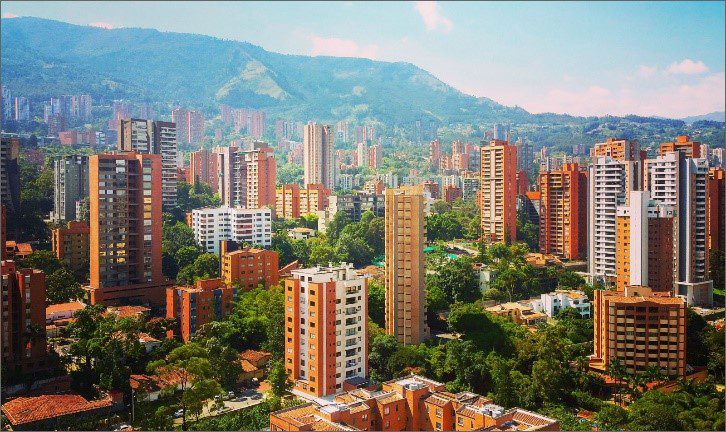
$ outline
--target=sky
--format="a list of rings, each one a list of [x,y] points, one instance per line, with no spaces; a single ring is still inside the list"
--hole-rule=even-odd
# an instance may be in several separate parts
[[[725,110],[725,2],[365,2],[22,2],[4,1],[0,4],[3,20],[18,16],[33,16],[107,28],[136,27],[199,34],[250,42],[271,51],[293,54],[367,57],[374,60],[411,62],[465,93],[486,97],[509,106],[519,106],[533,113],[550,112],[578,115],[653,115],[677,118]]]

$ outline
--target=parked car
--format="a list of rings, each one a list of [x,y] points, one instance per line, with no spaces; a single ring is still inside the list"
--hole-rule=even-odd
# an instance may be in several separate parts
[[[180,418],[182,417],[184,413],[182,409],[180,409],[176,411],[173,416],[175,418]]]

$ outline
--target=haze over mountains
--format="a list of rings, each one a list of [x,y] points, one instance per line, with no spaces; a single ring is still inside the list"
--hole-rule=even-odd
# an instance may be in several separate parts
[[[90,92],[95,98],[112,99],[124,98],[162,104],[181,104],[214,112],[219,103],[226,103],[234,107],[264,108],[274,115],[282,115],[295,119],[378,121],[388,124],[409,124],[418,120],[447,124],[462,122],[562,123],[583,122],[585,118],[549,114],[533,115],[520,108],[504,106],[487,98],[477,98],[460,92],[417,66],[407,63],[392,63],[358,58],[314,57],[273,53],[251,44],[192,34],[166,33],[151,29],[127,28],[110,30],[30,17],[2,19],[2,82],[15,92],[33,98],[56,94]],[[723,119],[723,113],[712,113],[701,117],[708,120]]]

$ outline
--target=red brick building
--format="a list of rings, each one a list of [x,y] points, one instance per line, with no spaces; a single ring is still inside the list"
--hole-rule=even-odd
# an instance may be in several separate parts
[[[222,265],[221,278],[227,286],[235,285],[244,290],[250,290],[261,284],[268,288],[278,283],[279,279],[279,257],[277,252],[262,249],[252,248],[243,248],[222,255]]]
[[[444,189],[444,200],[449,203],[450,203],[458,199],[462,198],[462,191],[460,187],[451,185],[447,185]]]
[[[166,306],[167,318],[175,318],[178,322],[178,327],[176,333],[184,342],[188,342],[196,331],[204,324],[224,318],[232,312],[233,301],[236,296],[236,288],[224,285],[220,278],[213,279],[198,280],[194,286],[178,286],[166,289]]]
[[[717,250],[726,251],[726,171],[722,168],[710,168],[707,189],[708,211],[708,246],[709,250]],[[718,263],[713,264],[718,266]]]
[[[587,241],[587,199],[588,187],[587,174],[579,169],[578,163],[565,164],[558,170],[541,172],[539,176],[540,202],[540,209],[539,240],[541,253],[555,255],[562,259],[577,260],[584,259],[586,255]]]

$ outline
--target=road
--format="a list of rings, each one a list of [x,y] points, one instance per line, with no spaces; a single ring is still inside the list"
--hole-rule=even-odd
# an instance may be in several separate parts
[[[214,411],[209,409],[214,405],[213,401],[209,401],[202,411],[199,417],[200,420],[206,417],[219,415],[221,414],[225,414],[247,408],[260,404],[266,397],[266,395],[256,390],[248,389],[243,392],[245,399],[241,401],[237,398],[223,402],[225,406],[230,409],[223,411]],[[174,421],[174,425],[182,425],[182,418],[176,418]],[[196,418],[188,416],[187,421],[196,421]],[[251,398],[255,395],[259,397],[256,399]]]

